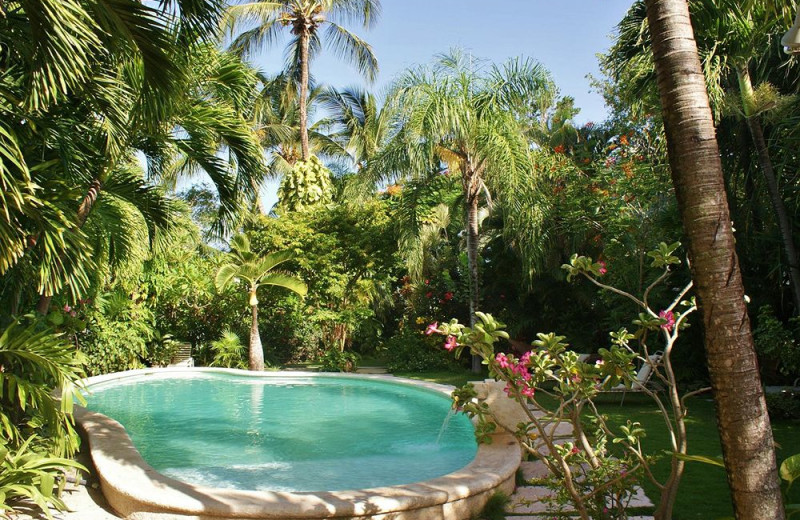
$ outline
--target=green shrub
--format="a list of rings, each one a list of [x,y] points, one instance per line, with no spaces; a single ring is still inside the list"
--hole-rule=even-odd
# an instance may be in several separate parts
[[[357,353],[349,351],[341,351],[337,349],[331,349],[323,355],[324,356],[320,359],[321,365],[321,370],[329,372],[355,372],[358,366],[360,357]]]
[[[211,343],[211,349],[214,355],[210,365],[216,367],[235,368],[244,369],[248,368],[248,354],[238,335],[233,332],[229,329],[225,329],[220,339],[216,340]]]
[[[800,419],[800,394],[792,392],[786,391],[776,394],[766,394],[766,401],[769,415],[772,420],[796,420]]]
[[[414,331],[406,328],[385,343],[385,351],[386,365],[390,372],[401,371],[413,371],[418,372],[430,370],[453,368],[456,363],[452,360],[452,356],[442,347],[442,339],[437,336],[424,336],[421,331]]]

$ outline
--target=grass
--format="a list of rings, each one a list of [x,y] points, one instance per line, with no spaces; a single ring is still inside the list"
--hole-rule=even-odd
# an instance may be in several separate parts
[[[696,462],[687,462],[672,520],[714,520],[733,516],[730,494],[724,470],[718,467]],[[602,413],[607,414],[612,424],[623,424],[628,420],[640,422],[647,431],[647,436],[643,441],[646,450],[652,454],[661,454],[670,449],[668,435],[661,416],[645,396],[627,396],[625,406],[610,402],[605,402],[599,406]],[[721,456],[721,447],[717,428],[713,400],[699,397],[690,400],[687,427],[689,453],[693,455]],[[800,451],[800,421],[780,421],[773,423],[773,433],[777,447],[776,452],[779,464],[786,458]],[[654,468],[654,473],[659,480],[665,479],[669,472],[669,463],[665,456]],[[648,481],[643,481],[642,485],[648,495],[655,498],[658,494],[657,489]],[[800,500],[800,490],[794,489],[791,497],[795,502]]]
[[[402,371],[394,372],[393,375],[406,378],[451,385],[456,387],[460,387],[471,381],[480,381],[488,377],[488,373],[486,371],[476,374],[467,369],[459,371],[449,370],[418,372],[404,372]]]
[[[718,467],[696,462],[687,462],[672,520],[715,520],[734,517],[725,471]],[[609,422],[614,425],[625,424],[628,420],[640,422],[648,433],[642,444],[650,454],[659,455],[670,450],[669,438],[660,414],[651,401],[644,395],[627,395],[623,406],[619,406],[619,396],[603,398],[597,402],[599,410],[608,416]],[[689,411],[687,425],[689,453],[693,455],[721,456],[721,447],[717,428],[713,401],[707,397],[696,397],[688,401]],[[788,457],[800,452],[800,421],[777,421],[772,423],[778,464]],[[462,372],[441,371],[417,373],[395,373],[399,376],[459,386],[469,381],[484,379],[485,374],[476,375],[466,370]],[[659,480],[665,480],[669,472],[669,462],[665,456],[654,468],[654,473]],[[645,480],[641,483],[649,497],[654,498],[658,496],[656,486]],[[800,503],[800,485],[793,487],[790,498],[791,503]]]

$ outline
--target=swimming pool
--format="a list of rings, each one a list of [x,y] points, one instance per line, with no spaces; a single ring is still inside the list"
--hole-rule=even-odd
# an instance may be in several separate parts
[[[437,443],[449,406],[448,387],[383,376],[317,375],[302,373],[253,373],[231,369],[145,369],[88,379],[89,410],[79,410],[75,415],[86,434],[105,496],[119,513],[137,518],[164,518],[164,513],[199,518],[391,518],[395,519],[466,518],[479,509],[495,489],[511,491],[520,451],[512,436],[500,433],[492,445],[475,447],[471,424],[462,416],[454,416]]]
[[[88,408],[121,422],[146,462],[163,474],[187,482],[219,488],[285,491],[328,491],[408,484],[441,476],[466,466],[478,452],[472,424],[463,414],[451,415],[451,401],[441,393],[411,385],[382,380],[320,376],[287,376],[254,378],[239,374],[207,373],[184,378],[157,373],[129,378],[122,382],[93,386],[87,398]]]

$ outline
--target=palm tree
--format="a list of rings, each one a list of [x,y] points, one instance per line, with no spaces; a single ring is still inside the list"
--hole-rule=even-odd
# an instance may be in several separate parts
[[[800,314],[800,267],[790,221],[764,134],[762,116],[776,106],[774,92],[760,90],[768,84],[754,82],[751,71],[769,46],[769,40],[785,18],[791,17],[789,5],[767,2],[740,2],[736,0],[692,0],[690,6],[697,44],[701,51],[706,83],[715,113],[720,116],[725,105],[729,107],[734,103],[725,103],[725,88],[728,82],[738,93],[735,112],[745,121],[755,149],[758,164],[764,178],[771,205],[774,212],[791,283],[795,314]],[[637,71],[627,78],[631,95],[639,96],[647,89],[655,89],[655,82],[644,1],[639,0],[631,8],[619,26],[619,37],[605,61],[610,70],[619,78]]]
[[[253,116],[255,132],[262,148],[268,153],[265,178],[276,179],[291,174],[297,161],[301,159],[300,148],[299,99],[296,81],[285,71],[273,77],[261,78],[262,88],[254,104]],[[328,118],[323,118],[314,122],[308,129],[308,135],[310,152],[315,155],[332,158],[346,157],[346,152],[337,141],[326,133],[333,122]],[[307,102],[309,114],[322,101],[327,92],[335,89],[319,87],[311,85]],[[252,189],[257,193],[260,189],[260,182],[255,182]],[[257,204],[260,213],[264,213],[263,209]]]
[[[249,348],[249,370],[260,371],[264,369],[264,356],[258,326],[258,305],[257,292],[260,286],[269,285],[283,287],[303,296],[307,293],[307,287],[301,280],[283,272],[273,272],[273,269],[282,263],[292,259],[294,255],[287,251],[271,253],[262,257],[250,249],[250,242],[246,235],[240,234],[233,237],[231,243],[230,262],[221,266],[217,272],[215,283],[218,289],[222,290],[233,281],[244,280],[248,293],[252,317]]]
[[[457,50],[440,57],[434,67],[412,70],[401,80],[391,102],[397,106],[399,131],[369,165],[366,174],[375,179],[402,172],[420,176],[440,170],[442,163],[460,176],[464,203],[470,295],[470,324],[474,325],[480,302],[478,259],[480,234],[479,225],[479,206],[482,199],[491,203],[490,189],[531,174],[528,142],[514,113],[544,88],[549,80],[548,73],[538,64],[525,60],[513,60],[500,67],[495,66],[485,74],[481,74],[480,62]],[[473,370],[480,370],[479,359],[473,357]]]
[[[373,94],[361,88],[353,87],[342,90],[327,88],[320,94],[320,101],[323,107],[331,114],[329,122],[333,130],[330,137],[334,142],[340,143],[341,148],[349,157],[358,172],[362,170],[371,158],[377,154],[389,137],[392,129],[391,112],[387,107],[378,108],[378,102]]]
[[[647,0],[646,5],[673,180],[684,227],[689,239],[688,247],[694,281],[703,315],[708,366],[716,403],[718,424],[736,517],[741,520],[758,518],[783,519],[784,515],[771,428],[761,384],[729,212],[718,145],[702,69],[695,42],[687,2],[683,0]],[[655,518],[669,520],[672,512],[659,506]],[[675,472],[682,463],[677,460],[672,466]]]
[[[290,67],[299,77],[299,118],[302,161],[307,161],[310,157],[308,130],[308,112],[307,107],[309,83],[309,65],[321,47],[321,27],[326,26],[324,34],[326,43],[335,53],[353,63],[368,80],[373,80],[378,70],[377,61],[369,44],[343,27],[340,22],[360,21],[365,28],[370,27],[378,17],[380,9],[380,0],[283,0],[273,1],[263,0],[229,7],[226,23],[227,29],[232,35],[240,26],[255,26],[239,34],[232,42],[231,48],[246,56],[257,50],[275,42],[284,26],[290,28],[292,39],[289,45]]]

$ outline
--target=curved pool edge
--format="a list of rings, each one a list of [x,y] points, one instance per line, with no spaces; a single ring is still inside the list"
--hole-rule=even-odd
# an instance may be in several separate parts
[[[492,444],[481,444],[473,461],[458,471],[426,481],[404,485],[356,490],[324,492],[279,492],[218,489],[182,482],[161,474],[145,462],[120,423],[99,413],[76,407],[75,416],[78,425],[85,433],[103,493],[113,509],[127,518],[139,520],[247,518],[252,519],[299,519],[354,518],[369,520],[427,520],[438,518],[453,520],[467,519],[481,510],[492,494],[498,490],[509,494],[513,491],[516,471],[520,464],[521,450],[514,437],[507,433],[494,434]],[[175,369],[144,369],[94,377],[86,380],[87,386],[103,382],[150,374],[219,372],[256,377],[285,377],[287,372],[251,372],[228,369],[179,368]],[[426,388],[447,394],[453,389],[449,386],[382,375],[325,374],[305,372],[288,372],[292,376],[326,376],[377,379]]]

